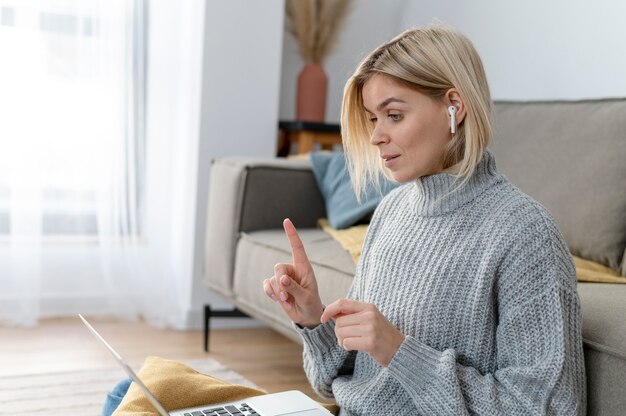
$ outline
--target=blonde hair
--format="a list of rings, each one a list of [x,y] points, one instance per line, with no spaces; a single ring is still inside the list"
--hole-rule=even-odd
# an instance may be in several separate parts
[[[444,151],[444,170],[454,166],[457,178],[469,179],[481,159],[491,137],[491,125],[492,103],[488,85],[481,59],[469,39],[447,26],[438,24],[432,26],[408,30],[378,47],[363,60],[346,84],[343,97],[341,119],[343,144],[352,183],[359,201],[369,182],[380,190],[380,173],[390,177],[379,156],[377,148],[369,143],[374,128],[368,121],[362,95],[364,85],[373,75],[382,74],[390,77],[396,82],[436,99],[442,99],[450,88],[458,89],[466,110],[466,115]]]

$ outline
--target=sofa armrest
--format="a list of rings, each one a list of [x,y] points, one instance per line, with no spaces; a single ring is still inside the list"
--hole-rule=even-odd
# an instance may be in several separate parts
[[[240,233],[265,229],[281,228],[283,219],[289,217],[298,228],[315,228],[318,219],[326,215],[324,201],[313,175],[309,162],[304,160],[232,158],[217,159],[212,165],[210,174],[204,270],[204,282],[207,287],[231,299],[233,298],[232,283],[234,268],[236,246]]]

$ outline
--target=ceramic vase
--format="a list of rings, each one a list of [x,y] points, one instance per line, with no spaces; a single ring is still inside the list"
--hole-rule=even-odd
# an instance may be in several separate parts
[[[306,64],[299,74],[297,82],[297,97],[296,118],[300,121],[324,122],[325,116],[328,82],[328,78],[322,66],[318,64]]]

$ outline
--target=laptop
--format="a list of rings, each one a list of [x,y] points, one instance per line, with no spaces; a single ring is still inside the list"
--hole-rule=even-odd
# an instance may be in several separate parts
[[[125,372],[142,391],[161,416],[280,416],[284,415],[295,416],[328,416],[332,414],[319,404],[300,391],[289,391],[258,396],[226,403],[212,404],[190,408],[179,409],[168,412],[138,377],[131,367],[127,365],[123,359],[91,325],[83,316],[79,314],[80,318],[95,337],[105,346]]]

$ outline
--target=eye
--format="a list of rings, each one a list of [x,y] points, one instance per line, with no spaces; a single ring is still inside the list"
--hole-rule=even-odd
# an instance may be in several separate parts
[[[377,118],[375,117],[370,117],[369,120],[370,122],[375,123],[377,120]]]
[[[388,114],[388,118],[392,120],[392,121],[396,121],[396,122],[401,120],[402,118],[402,114],[398,114],[392,113],[390,114]]]

